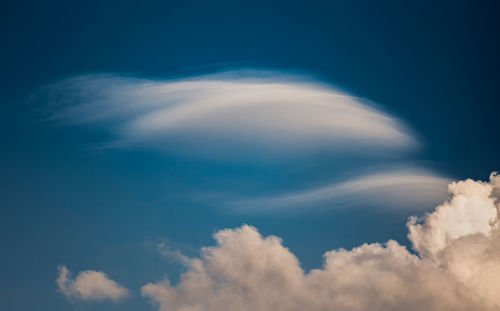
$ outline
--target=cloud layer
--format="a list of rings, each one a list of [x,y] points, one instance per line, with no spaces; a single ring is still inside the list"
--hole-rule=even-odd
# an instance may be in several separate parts
[[[109,129],[115,136],[115,141],[106,145],[113,147],[142,144],[171,151],[184,152],[220,157],[237,152],[241,149],[265,153],[279,152],[281,156],[323,149],[348,151],[354,148],[374,149],[379,148],[406,149],[416,146],[416,140],[399,120],[364,101],[316,82],[301,80],[293,76],[267,72],[254,72],[250,75],[240,71],[222,74],[195,77],[188,80],[162,81],[133,78],[111,75],[94,75],[82,76],[59,82],[44,89],[37,95],[46,97],[50,103],[49,118],[74,123],[100,125]]]
[[[69,270],[64,266],[59,266],[59,275],[56,281],[59,291],[65,295],[68,299],[75,299],[87,301],[108,300],[118,301],[128,296],[128,290],[116,282],[108,278],[108,276],[102,272],[89,270],[83,271],[78,274],[75,279],[71,279]]]
[[[47,102],[47,118],[74,125],[81,125],[103,130],[110,134],[102,144],[96,144],[95,148],[151,148],[187,157],[214,159],[222,163],[276,163],[268,160],[291,161],[291,165],[304,166],[304,155],[334,156],[336,164],[335,173],[342,175],[350,174],[354,171],[371,171],[370,175],[360,175],[350,180],[327,184],[318,188],[292,192],[282,188],[280,196],[246,199],[244,195],[214,204],[249,210],[264,209],[268,207],[306,207],[327,203],[331,206],[348,204],[381,203],[387,207],[387,197],[391,197],[392,207],[420,208],[443,201],[447,180],[435,173],[416,168],[413,164],[398,168],[393,167],[383,172],[375,172],[368,167],[378,165],[388,156],[393,160],[418,146],[417,139],[401,121],[368,101],[345,93],[306,77],[267,71],[246,71],[240,70],[179,80],[153,80],[115,75],[85,75],[64,80],[41,89],[35,96]],[[231,176],[244,182],[248,176]],[[352,160],[353,155],[360,159],[359,163]],[[259,181],[263,184],[270,183],[268,179]],[[225,187],[224,191],[233,192]]]
[[[142,289],[142,294],[150,299],[162,311],[188,310],[192,311],[257,310],[289,311],[302,310],[338,310],[343,311],[386,310],[500,310],[500,232],[498,226],[500,203],[500,176],[492,174],[489,183],[468,180],[450,184],[449,189],[451,198],[422,219],[410,218],[408,224],[410,240],[417,254],[412,254],[403,246],[392,240],[384,244],[365,244],[351,250],[340,249],[325,253],[323,267],[306,273],[302,270],[296,257],[284,246],[279,238],[274,236],[262,237],[255,228],[245,225],[239,228],[222,230],[215,234],[216,246],[203,248],[200,258],[185,260],[188,270],[181,277],[180,283],[173,287],[168,280],[145,285]]]

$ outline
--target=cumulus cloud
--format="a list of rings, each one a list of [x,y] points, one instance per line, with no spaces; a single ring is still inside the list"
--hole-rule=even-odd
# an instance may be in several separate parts
[[[259,208],[291,208],[311,206],[323,202],[328,202],[328,206],[355,204],[373,203],[390,208],[405,208],[409,209],[427,207],[431,204],[436,204],[443,201],[447,195],[447,186],[449,179],[437,175],[431,172],[419,169],[399,169],[394,171],[378,172],[363,175],[344,181],[337,182],[316,188],[297,192],[268,197],[236,200],[230,203],[231,207],[254,210]]]
[[[59,275],[56,281],[59,291],[69,299],[77,299],[87,301],[105,300],[107,299],[115,301],[118,301],[128,296],[128,290],[116,282],[108,278],[108,277],[104,272],[89,270],[83,271],[78,274],[75,279],[70,279],[70,273],[66,266],[59,266]]]
[[[416,252],[412,253],[395,241],[391,240],[384,244],[365,244],[351,250],[340,249],[325,253],[323,267],[306,272],[301,268],[298,260],[277,236],[262,237],[254,227],[245,225],[239,228],[222,230],[215,234],[216,245],[202,249],[200,258],[192,258],[185,261],[188,269],[181,277],[179,284],[174,286],[167,280],[156,283],[149,283],[142,288],[142,294],[150,299],[162,311],[188,310],[192,311],[257,310],[267,311],[326,310],[354,311],[371,310],[440,310],[500,310],[500,304],[500,234],[498,224],[500,177],[493,173],[488,183],[469,180],[450,184],[450,200],[437,207],[436,210],[420,219],[412,218],[408,221],[409,238]]]
[[[110,75],[89,75],[72,78],[55,84],[44,89],[37,95],[50,101],[49,118],[72,123],[100,125],[110,129],[116,140],[106,145],[110,147],[126,146],[142,144],[171,151],[196,153],[201,155],[222,156],[231,153],[251,150],[266,153],[279,152],[281,156],[323,149],[346,151],[361,147],[367,150],[379,148],[405,149],[416,147],[416,140],[399,120],[364,100],[349,95],[319,83],[282,74],[266,72],[255,72],[248,74],[237,72],[196,77],[184,80],[151,80]]]
[[[494,173],[490,177],[490,183],[467,180],[450,184],[449,190],[452,195],[451,200],[437,207],[435,211],[419,220],[414,217],[410,218],[408,225],[409,229],[409,238],[415,250],[424,258],[428,258],[466,285],[490,304],[500,309],[500,235],[499,222],[500,200],[500,176]]]

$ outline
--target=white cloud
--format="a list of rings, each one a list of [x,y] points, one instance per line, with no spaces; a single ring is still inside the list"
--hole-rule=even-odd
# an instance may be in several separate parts
[[[500,310],[500,256],[500,231],[499,227],[500,213],[500,176],[492,173],[489,183],[467,180],[450,184],[449,190],[452,195],[451,200],[437,207],[435,211],[420,220],[411,217],[408,224],[409,230],[409,236],[414,248],[424,258],[428,258],[465,284],[486,301]]]
[[[255,228],[245,225],[239,228],[222,230],[215,234],[216,246],[203,248],[200,258],[185,260],[188,270],[182,275],[178,285],[173,286],[166,280],[156,283],[149,283],[142,288],[142,294],[150,299],[162,311],[188,310],[193,311],[257,310],[261,311],[330,310],[350,311],[379,310],[440,310],[500,310],[500,233],[497,225],[499,205],[500,177],[492,175],[489,183],[476,182],[469,180],[450,185],[451,200],[437,207],[434,212],[419,220],[412,218],[408,224],[410,233],[409,237],[418,255],[412,254],[403,246],[392,240],[383,245],[377,243],[364,245],[350,250],[341,249],[325,253],[323,267],[304,273],[295,257],[276,236],[262,237]]]
[[[490,234],[498,225],[497,221],[498,215],[496,198],[492,197],[491,194],[499,179],[496,175],[492,175],[491,179],[491,183],[479,182],[468,179],[468,180],[453,183],[449,185],[449,192],[453,195],[451,200],[444,203],[436,208],[434,212],[426,216],[422,224],[417,224],[417,219],[413,216],[409,222],[409,237],[412,242],[414,247],[418,252],[427,256],[433,256],[446,247],[450,241],[468,235],[477,233],[482,234]]]
[[[282,155],[313,151],[322,149],[351,150],[362,148],[369,150],[378,148],[407,149],[417,146],[416,140],[399,120],[362,100],[315,82],[302,80],[282,74],[261,72],[248,76],[238,72],[197,77],[188,80],[164,81],[131,78],[109,75],[89,75],[66,80],[46,88],[39,95],[47,96],[51,104],[50,118],[76,123],[89,124],[100,124],[108,127],[116,136],[116,141],[108,145],[113,147],[125,145],[143,144],[172,151],[191,152],[204,155],[221,156],[245,150],[253,150],[262,153],[278,152]]]
[[[74,280],[70,278],[70,273],[66,267],[67,266],[59,266],[59,275],[56,281],[59,291],[65,295],[68,299],[78,299],[88,301],[110,299],[108,300],[118,301],[128,296],[128,290],[116,282],[108,278],[108,276],[102,272],[89,270],[83,271],[78,274]]]
[[[345,158],[354,155],[380,165],[380,154],[393,156],[395,151],[407,151],[418,146],[418,141],[402,122],[368,101],[355,97],[303,76],[264,71],[235,71],[180,80],[152,80],[111,75],[87,75],[64,80],[45,88],[37,94],[49,102],[49,118],[69,123],[103,128],[111,133],[112,139],[96,148],[146,147],[189,156],[214,158],[228,162],[257,162],[269,159],[281,160],[309,154],[337,155],[340,171],[357,169]],[[327,199],[332,204],[341,204],[385,201],[387,195],[392,196],[392,206],[406,206],[420,208],[427,204],[435,204],[442,200],[447,181],[437,175],[419,170],[413,170],[409,167],[396,172],[360,176],[351,180],[297,193],[287,193],[278,197],[243,200],[231,203],[231,207],[279,207],[308,206]]]
[[[390,171],[370,173],[347,180],[338,182],[317,188],[269,197],[246,199],[234,201],[229,204],[233,207],[251,210],[262,208],[291,208],[312,206],[321,202],[327,202],[329,206],[368,203],[381,205],[390,208],[403,208],[410,209],[416,207],[420,208],[441,202],[447,197],[447,186],[449,180],[427,171],[419,169],[399,169]]]

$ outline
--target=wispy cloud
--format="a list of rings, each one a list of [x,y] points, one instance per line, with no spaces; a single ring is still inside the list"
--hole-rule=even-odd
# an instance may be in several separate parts
[[[281,73],[236,71],[228,73],[203,76],[182,80],[151,80],[111,75],[90,75],[71,78],[44,88],[38,95],[49,102],[49,118],[66,122],[106,127],[115,135],[115,141],[109,142],[112,147],[138,145],[142,144],[175,152],[187,152],[213,156],[223,156],[249,150],[264,153],[278,152],[281,156],[320,150],[338,150],[347,151],[386,148],[403,150],[416,147],[417,143],[415,138],[401,121],[364,100],[347,94],[315,81]]]
[[[94,144],[93,149],[152,148],[171,153],[220,160],[224,162],[258,162],[263,159],[301,161],[303,155],[336,156],[335,160],[340,171],[358,170],[357,164],[350,160],[350,156],[363,157],[366,166],[378,165],[382,155],[393,157],[406,156],[419,145],[418,140],[403,122],[369,101],[348,94],[316,80],[303,76],[267,71],[245,71],[241,70],[174,80],[154,80],[113,75],[86,75],[67,79],[41,89],[37,97],[47,101],[46,118],[69,125],[77,125],[103,129],[109,132],[112,139]],[[256,210],[268,207],[307,207],[324,201],[331,205],[369,202],[391,207],[421,207],[441,201],[445,196],[447,180],[437,174],[408,165],[355,177],[349,180],[339,181],[313,189],[285,193],[277,196],[247,199],[239,197],[230,203],[234,207]],[[339,176],[332,176],[333,181]]]
[[[266,197],[234,200],[228,204],[232,207],[247,210],[255,210],[273,208],[288,208],[309,207],[321,204],[331,207],[355,204],[376,204],[387,208],[410,209],[417,207],[421,208],[431,206],[447,198],[447,187],[449,179],[442,177],[431,172],[419,169],[406,169],[389,170],[362,175],[343,181],[339,181],[316,188]]]

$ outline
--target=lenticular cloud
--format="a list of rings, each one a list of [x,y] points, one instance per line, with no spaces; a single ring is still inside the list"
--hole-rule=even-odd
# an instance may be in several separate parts
[[[220,311],[257,310],[261,311],[336,310],[342,311],[383,310],[441,310],[500,310],[500,230],[498,226],[500,203],[500,176],[492,173],[489,183],[469,180],[453,183],[449,186],[450,200],[437,207],[435,211],[420,219],[412,218],[408,221],[409,238],[416,253],[412,253],[395,241],[391,240],[384,244],[365,244],[351,250],[340,249],[324,253],[324,267],[304,273],[296,257],[284,246],[279,238],[274,236],[262,237],[254,227],[245,225],[239,228],[222,230],[215,234],[216,246],[203,248],[200,258],[185,260],[188,270],[181,277],[179,284],[174,286],[167,280],[142,286],[142,294],[150,299],[162,311]]]
[[[408,149],[417,146],[417,141],[399,120],[362,100],[313,81],[303,81],[289,75],[262,72],[251,74],[236,72],[195,77],[185,80],[152,80],[110,75],[87,75],[65,80],[47,87],[36,95],[49,101],[48,118],[75,124],[99,125],[109,130],[114,138],[106,147],[145,145],[170,151],[187,152],[218,157],[243,149],[285,155],[324,149],[351,151],[355,148],[364,148],[370,150],[374,148]]]

